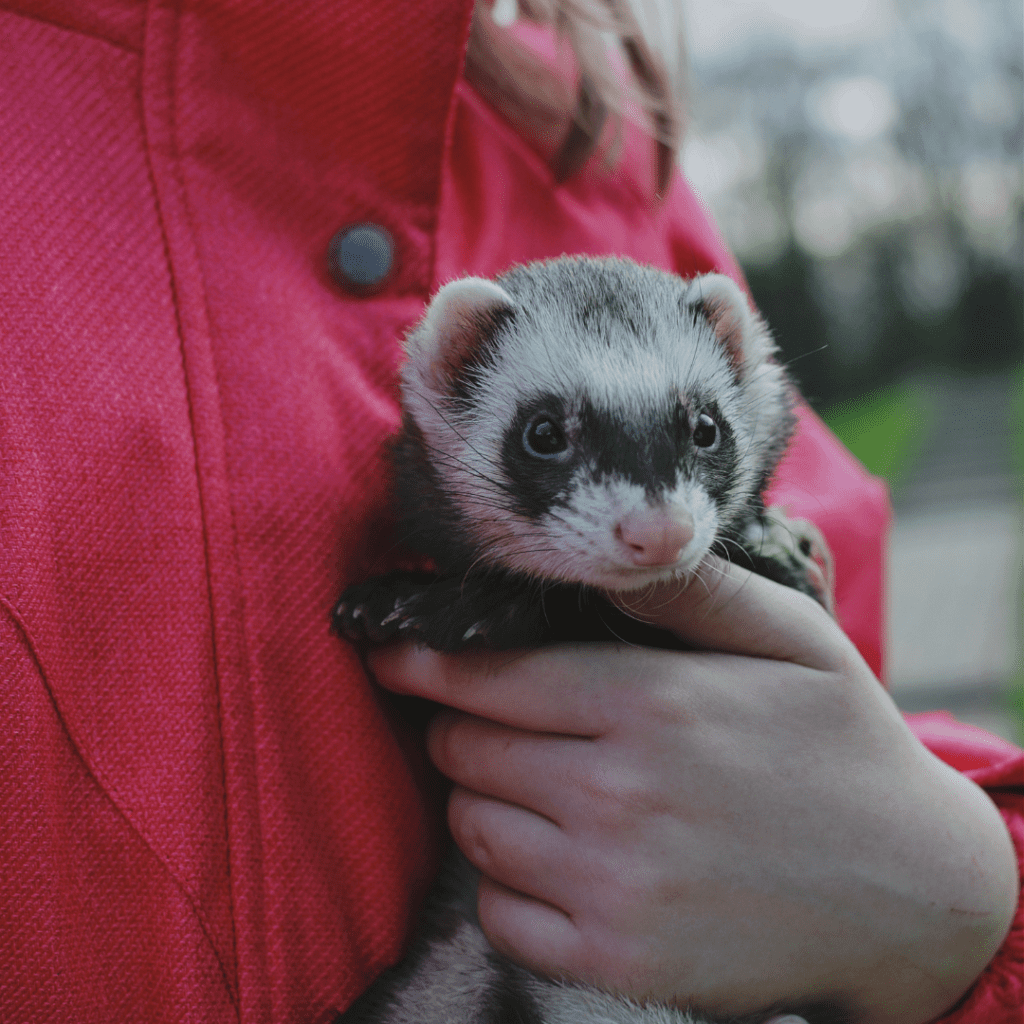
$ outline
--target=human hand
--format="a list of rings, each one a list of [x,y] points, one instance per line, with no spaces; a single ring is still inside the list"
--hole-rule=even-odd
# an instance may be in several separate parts
[[[921,747],[842,631],[808,598],[732,567],[722,566],[710,593],[701,584],[651,593],[637,611],[706,651],[681,652],[598,645],[561,645],[527,653],[445,656],[410,646],[381,649],[370,660],[382,685],[450,705],[431,726],[428,747],[439,768],[455,781],[448,817],[457,842],[481,873],[480,920],[493,946],[544,974],[581,979],[626,994],[731,1013],[829,1000],[851,1008],[864,1023],[922,1024],[953,1004],[994,954],[1007,929],[1016,901],[1016,864],[1001,819],[984,794]]]

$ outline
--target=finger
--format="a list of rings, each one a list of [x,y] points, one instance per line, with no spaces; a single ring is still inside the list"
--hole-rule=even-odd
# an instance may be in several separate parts
[[[557,977],[578,977],[582,973],[579,969],[580,936],[572,918],[557,908],[510,889],[483,875],[478,886],[478,917],[489,942],[498,952],[539,973]]]
[[[815,669],[834,670],[849,653],[850,646],[841,630],[821,606],[803,594],[710,555],[686,587],[668,583],[638,595],[622,594],[612,597],[626,612],[669,630],[685,642],[704,649],[791,662]]]
[[[457,844],[469,861],[485,875],[509,889],[549,904],[565,912],[571,908],[572,849],[563,831],[548,819],[518,806],[489,798],[457,786],[449,799],[448,814],[449,826]]]
[[[442,773],[459,785],[481,795],[519,806],[549,819],[557,825],[566,825],[565,796],[585,795],[592,744],[590,739],[561,736],[512,728],[486,719],[454,712],[443,712],[435,717],[428,730],[428,749],[431,759]]]
[[[569,736],[596,737],[614,730],[618,720],[618,701],[608,700],[609,690],[638,685],[640,681],[664,670],[664,659],[679,656],[665,651],[643,648],[631,648],[629,672],[624,671],[620,649],[603,644],[557,645],[525,652],[476,652],[447,656],[410,643],[375,649],[367,658],[379,684],[396,692],[423,697],[475,715],[521,729]]]

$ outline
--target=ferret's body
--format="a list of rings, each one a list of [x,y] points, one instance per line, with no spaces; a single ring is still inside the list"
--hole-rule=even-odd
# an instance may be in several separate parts
[[[764,507],[761,495],[793,431],[793,390],[774,354],[769,333],[732,280],[714,274],[688,281],[623,260],[566,258],[514,269],[494,281],[470,278],[444,286],[408,339],[402,382],[404,424],[393,453],[401,537],[436,563],[437,573],[397,572],[348,588],[335,611],[336,628],[351,640],[377,642],[407,636],[448,652],[479,645],[506,649],[563,640],[617,640],[672,646],[673,638],[636,622],[604,597],[692,576],[712,551],[829,603],[816,531]],[[512,1020],[542,1024],[698,1024],[697,1018],[672,1007],[640,1007],[584,987],[560,985],[532,975],[492,952],[474,920],[475,875],[466,863],[455,858],[429,908],[415,951],[350,1010],[344,1021],[431,1024]]]

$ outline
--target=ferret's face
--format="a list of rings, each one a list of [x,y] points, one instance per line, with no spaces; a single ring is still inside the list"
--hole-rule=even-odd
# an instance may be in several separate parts
[[[636,388],[610,389],[623,391],[621,408],[583,387],[568,395],[539,390],[522,398],[501,436],[497,467],[507,516],[483,525],[479,532],[504,564],[548,578],[579,581],[609,589],[632,589],[694,570],[716,539],[736,469],[736,438],[718,403],[672,389],[641,402]]]
[[[724,344],[711,321],[686,301],[686,284],[661,274],[631,267],[629,279],[606,282],[603,298],[584,287],[564,302],[550,296],[550,282],[502,280],[508,290],[480,281],[475,292],[461,282],[449,286],[470,308],[432,307],[417,342],[428,332],[430,362],[418,364],[414,343],[403,387],[406,406],[423,434],[433,467],[480,561],[543,578],[584,583],[609,590],[631,590],[692,573],[750,500],[762,476],[763,429],[784,410],[784,394],[774,406],[764,368],[749,358],[739,373],[737,351]],[[736,286],[720,285],[735,302]],[[455,327],[438,345],[433,336]]]

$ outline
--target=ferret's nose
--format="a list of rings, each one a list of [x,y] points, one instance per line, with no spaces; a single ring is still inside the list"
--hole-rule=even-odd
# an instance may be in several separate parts
[[[673,515],[666,510],[645,509],[628,512],[620,521],[616,528],[616,536],[627,548],[631,561],[637,566],[667,566],[677,562],[683,549],[694,536],[693,520],[686,514],[678,511]]]

